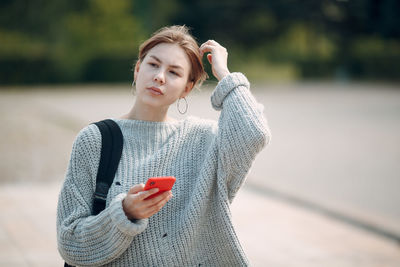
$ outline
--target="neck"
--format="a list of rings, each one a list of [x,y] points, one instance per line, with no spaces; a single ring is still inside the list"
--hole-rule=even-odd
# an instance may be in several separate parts
[[[157,109],[153,107],[145,106],[140,105],[137,101],[135,103],[131,110],[126,114],[121,117],[124,119],[141,120],[145,121],[164,122],[172,120],[172,119],[167,116],[168,106],[167,108],[163,108]]]

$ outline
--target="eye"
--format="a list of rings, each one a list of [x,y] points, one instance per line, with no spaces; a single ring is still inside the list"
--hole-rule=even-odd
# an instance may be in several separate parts
[[[153,67],[157,67],[157,64],[153,63],[149,63],[149,65]]]
[[[171,73],[177,76],[179,76],[179,74],[174,71],[170,71]]]

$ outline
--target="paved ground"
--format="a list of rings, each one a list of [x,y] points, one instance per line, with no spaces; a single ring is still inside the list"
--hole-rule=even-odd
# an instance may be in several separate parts
[[[255,188],[273,188],[284,194],[292,195],[338,210],[395,233],[399,233],[399,197],[397,193],[400,183],[398,178],[400,153],[397,144],[400,114],[400,93],[392,88],[368,89],[359,93],[362,88],[351,90],[333,87],[321,90],[318,86],[313,85],[293,88],[285,87],[275,91],[256,91],[257,96],[266,106],[273,133],[272,145],[261,153],[254,165],[248,184],[239,194],[232,207],[236,227],[244,248],[255,266],[400,266],[400,245],[394,241],[304,208]],[[0,266],[60,266],[62,262],[56,250],[55,213],[58,191],[60,187],[73,140],[78,130],[88,123],[107,117],[118,116],[127,110],[132,100],[127,93],[126,87],[96,87],[75,88],[67,92],[50,88],[31,91],[14,91],[0,92],[0,122],[2,126],[0,152]],[[211,110],[206,101],[210,92],[197,93],[189,101],[189,113],[215,119],[217,113]],[[171,111],[177,115],[173,106]]]
[[[400,266],[400,246],[394,242],[323,216],[253,192],[245,187],[238,195],[232,206],[234,222],[241,242],[251,261],[254,266],[305,266],[309,267],[332,266],[372,266],[376,267],[389,266]],[[57,252],[55,222],[57,197],[60,187],[60,183],[46,184],[36,184],[5,185],[0,188],[0,265],[5,267],[12,266],[18,267],[27,266],[62,266],[62,260]]]

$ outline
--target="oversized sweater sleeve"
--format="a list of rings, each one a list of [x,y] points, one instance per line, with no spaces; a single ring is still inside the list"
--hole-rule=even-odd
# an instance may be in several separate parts
[[[258,103],[250,91],[250,85],[246,77],[241,73],[231,73],[223,78],[218,84],[211,97],[211,102],[214,108],[221,111],[218,123],[218,131],[216,139],[218,158],[218,167],[217,174],[219,181],[225,185],[228,199],[232,201],[239,188],[243,183],[246,176],[256,155],[269,141],[271,136],[266,119],[263,114],[263,106]]]
[[[121,255],[129,246],[135,236],[143,231],[147,226],[147,220],[139,220],[132,223],[126,216],[122,207],[122,201],[126,194],[121,194],[114,198],[106,209],[96,216],[91,216],[93,196],[95,185],[98,166],[100,158],[101,144],[101,135],[98,129],[95,125],[89,125],[79,133],[74,143],[68,168],[63,186],[59,196],[57,212],[57,230],[58,248],[61,255],[65,261],[72,265],[87,266],[98,266],[103,265],[112,261]]]

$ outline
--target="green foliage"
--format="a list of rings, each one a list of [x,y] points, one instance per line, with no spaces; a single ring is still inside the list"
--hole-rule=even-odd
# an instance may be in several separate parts
[[[126,0],[115,0],[111,2],[106,0],[89,0],[87,9],[82,12],[69,14],[65,16],[62,22],[64,33],[54,46],[54,50],[52,55],[58,66],[63,70],[65,74],[72,78],[77,76],[83,72],[89,62],[99,59],[109,59],[116,58],[119,60],[124,57],[133,59],[137,54],[138,44],[143,38],[138,21],[128,12],[131,10],[131,3]]]
[[[22,24],[11,19],[5,23],[8,27],[0,27],[0,67],[3,71],[0,75],[1,83],[30,82],[75,82],[88,80],[93,81],[101,81],[126,80],[132,75],[131,70],[134,59],[137,55],[139,43],[145,39],[141,24],[132,14],[133,6],[130,0],[116,0],[112,1],[98,0],[88,0],[83,4],[75,5],[71,4],[69,9],[59,10],[51,3],[44,5],[48,17],[43,18],[39,13],[40,6],[34,6],[29,2],[18,0],[19,4],[26,7],[25,13],[20,15],[25,18]],[[37,72],[37,80],[24,78],[25,64]],[[39,20],[35,21],[23,15],[33,13]],[[11,10],[16,10],[15,3],[7,6]],[[11,62],[16,67],[12,69],[8,67]],[[116,69],[123,72],[123,76],[115,72]],[[53,13],[58,14],[58,18],[54,17]],[[104,64],[100,67],[94,63]],[[58,4],[64,1],[58,0]],[[68,5],[66,1],[63,5]]]
[[[137,56],[138,46],[154,31],[165,25],[184,24],[192,28],[192,32],[200,43],[213,38],[229,49],[230,70],[243,71],[251,78],[269,80],[285,80],[311,78],[400,80],[400,2],[396,0],[325,0],[321,1],[285,0],[277,1],[249,0],[204,0],[200,1],[182,0],[116,0],[112,1],[100,0],[2,0],[0,4],[0,84],[21,83],[120,81],[130,80],[132,76],[132,65]],[[207,72],[212,77],[210,67],[206,64]]]

